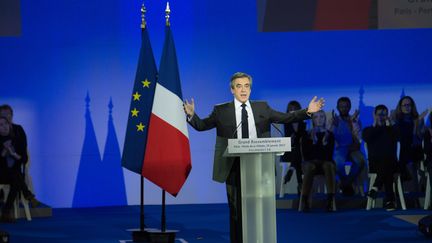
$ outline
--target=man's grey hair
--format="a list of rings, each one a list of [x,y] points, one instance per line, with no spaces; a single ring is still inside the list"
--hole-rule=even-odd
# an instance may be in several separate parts
[[[234,87],[234,80],[240,78],[248,78],[250,82],[250,88],[252,88],[252,77],[249,75],[245,73],[241,72],[237,72],[235,73],[231,76],[230,85],[231,89],[235,88]]]

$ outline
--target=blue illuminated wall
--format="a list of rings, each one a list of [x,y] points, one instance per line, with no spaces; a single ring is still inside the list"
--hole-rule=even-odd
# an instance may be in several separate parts
[[[115,162],[117,144],[122,148],[140,41],[140,3],[136,1],[107,0],[103,2],[94,0],[36,1],[22,0],[21,4],[22,32],[20,37],[0,37],[0,76],[1,84],[0,103],[9,103],[15,108],[15,121],[23,125],[28,134],[31,157],[31,173],[37,196],[44,202],[55,207],[70,207],[74,205],[74,197],[82,159],[86,142],[87,112],[90,112],[94,132],[93,147],[100,153],[93,157],[95,163],[105,164],[104,154],[111,151],[110,160]],[[343,95],[351,97],[354,107],[375,105],[381,102],[394,109],[402,91],[416,100],[420,111],[432,106],[430,96],[432,89],[431,46],[432,30],[342,31],[262,33],[258,31],[256,2],[243,0],[234,1],[222,0],[218,1],[186,0],[171,2],[171,21],[178,54],[184,98],[195,98],[197,113],[203,116],[209,114],[214,104],[232,100],[228,84],[230,75],[239,70],[253,75],[252,99],[267,100],[275,109],[284,110],[288,100],[297,99],[305,106],[314,95],[326,97],[326,111],[334,109],[337,98]],[[217,203],[226,201],[225,186],[211,180],[215,131],[199,132],[189,129],[193,167],[187,182],[177,198],[168,197],[168,203]],[[147,21],[156,59],[159,64],[163,39],[165,2],[160,1],[147,1]],[[139,176],[123,169],[126,198],[129,204],[139,204]],[[145,204],[160,204],[160,190],[150,183],[145,183]],[[99,166],[93,173],[105,173]],[[364,93],[360,104],[361,88]],[[125,204],[124,200],[113,204]]]

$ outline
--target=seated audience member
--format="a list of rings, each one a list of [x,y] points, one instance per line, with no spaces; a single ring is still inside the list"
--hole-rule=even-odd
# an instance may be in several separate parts
[[[365,159],[360,150],[361,136],[361,126],[359,120],[359,113],[357,109],[352,116],[349,114],[351,107],[351,100],[347,97],[340,97],[337,102],[337,109],[339,113],[338,117],[333,110],[332,115],[331,130],[335,137],[335,149],[334,160],[336,164],[336,172],[339,177],[342,191],[344,196],[350,196],[354,195],[353,183],[357,180],[365,165]],[[352,164],[349,173],[346,175],[345,166],[346,161],[350,161]]]
[[[424,130],[424,118],[428,112],[426,111],[419,115],[414,100],[409,96],[405,96],[399,100],[397,107],[394,113],[393,122],[400,135],[400,142],[399,167],[400,165],[402,179],[406,181],[411,180],[413,183],[415,193],[420,191],[417,174],[420,162],[423,160],[424,156],[422,149],[422,142]]]
[[[306,123],[303,121],[299,122],[295,122],[287,124],[284,127],[285,137],[291,137],[291,152],[287,152],[282,156],[281,161],[287,162],[291,162],[291,166],[295,169],[298,185],[298,191],[299,193],[302,183],[302,170],[301,165],[302,159],[300,149],[300,144],[299,142],[301,138],[306,132]],[[297,101],[293,100],[288,103],[287,109],[287,113],[293,112],[301,109],[301,104]],[[284,183],[287,183],[291,178],[293,169],[290,168],[287,173],[284,177]]]
[[[0,106],[0,116],[2,116],[8,119],[8,121],[12,124],[13,132],[15,136],[20,137],[20,140],[22,140],[24,144],[26,149],[27,149],[27,137],[25,132],[22,126],[14,123],[13,120],[13,110],[11,106],[6,104]]]
[[[1,221],[8,222],[13,222],[14,220],[11,215],[11,211],[14,201],[18,195],[21,190],[25,198],[33,203],[31,204],[37,203],[37,201],[32,193],[28,190],[21,172],[21,166],[27,159],[27,152],[22,138],[15,136],[12,125],[7,118],[0,116],[0,184],[10,184],[10,189],[6,201],[2,209]]]
[[[397,143],[399,139],[398,132],[395,127],[391,126],[390,123],[388,108],[384,105],[379,105],[375,107],[374,114],[374,122],[373,126],[367,127],[363,130],[362,136],[367,145],[369,164],[369,172],[378,174],[376,180],[372,188],[368,193],[368,197],[375,199],[377,195],[378,190],[384,185],[385,192],[384,207],[386,210],[390,211],[395,209],[395,197],[393,188],[394,174],[398,171],[397,156]]]
[[[326,116],[323,110],[312,114],[313,127],[301,140],[301,148],[304,161],[302,164],[304,175],[302,189],[302,204],[300,208],[303,211],[309,211],[309,195],[310,195],[313,183],[313,179],[316,174],[324,174],[326,179],[327,193],[327,202],[326,211],[334,211],[335,207],[334,203],[336,177],[335,166],[333,159],[334,145],[334,137],[332,132],[326,129],[325,123],[326,121]]]
[[[28,155],[27,144],[27,136],[22,126],[13,122],[13,110],[11,106],[6,104],[0,106],[0,116],[2,116],[8,119],[8,120],[12,125],[12,129],[15,137],[18,137],[22,142]],[[24,167],[22,172],[25,174],[23,174],[25,181],[29,182],[31,186],[32,185],[30,176],[26,171],[28,167],[24,166],[28,163],[29,158],[27,156],[26,159],[23,163]],[[35,207],[39,204],[39,202],[33,201],[32,206]],[[28,183],[26,186],[29,187]]]
[[[425,161],[425,165],[429,174],[430,178],[432,175],[432,112],[430,112],[429,115],[429,127],[426,127],[424,135],[424,147]],[[430,187],[432,190],[432,179],[430,179]],[[429,192],[425,192],[428,193],[432,193],[430,190]]]

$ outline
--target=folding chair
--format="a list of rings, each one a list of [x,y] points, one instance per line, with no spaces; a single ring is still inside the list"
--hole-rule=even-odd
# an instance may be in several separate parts
[[[30,221],[32,220],[31,217],[29,205],[28,201],[25,198],[22,192],[19,192],[13,206],[14,213],[14,217],[17,218],[19,217],[19,204],[20,202],[23,206],[25,214],[27,220]],[[4,200],[6,201],[7,198],[10,190],[10,185],[6,184],[0,184],[0,190],[2,189],[4,193]]]
[[[401,178],[400,174],[396,174],[395,178],[393,182],[393,190],[398,192],[399,199],[402,210],[406,210],[406,205],[404,197],[404,192],[402,188],[402,185]],[[377,173],[368,173],[369,181],[369,187],[368,192],[371,190],[375,182],[377,177]],[[377,200],[370,197],[367,197],[367,201],[366,210],[370,210],[370,209],[375,207],[375,201]],[[399,157],[400,144],[398,141],[397,146],[397,157]],[[364,143],[364,148],[367,155],[367,150],[367,145],[368,144]]]

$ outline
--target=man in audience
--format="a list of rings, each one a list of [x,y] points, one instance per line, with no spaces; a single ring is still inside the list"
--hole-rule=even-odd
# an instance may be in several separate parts
[[[367,127],[363,130],[362,136],[367,145],[369,164],[369,172],[378,174],[376,180],[372,188],[368,193],[368,197],[375,199],[377,195],[378,190],[384,185],[385,190],[384,207],[387,211],[395,210],[395,197],[393,187],[394,175],[397,171],[398,166],[397,161],[397,145],[399,138],[399,134],[397,129],[390,125],[390,121],[388,109],[385,105],[379,105],[375,107],[374,114],[374,122],[373,126]]]
[[[333,110],[332,117],[331,130],[335,137],[335,149],[334,160],[336,163],[336,172],[339,177],[342,191],[345,196],[350,196],[354,195],[353,182],[357,180],[365,164],[365,159],[360,150],[361,134],[361,128],[359,120],[359,113],[357,109],[352,116],[349,114],[351,107],[351,100],[347,97],[340,97],[337,102],[337,109],[339,113],[338,117]],[[351,161],[351,166],[350,171],[346,175],[345,166],[346,161]]]

